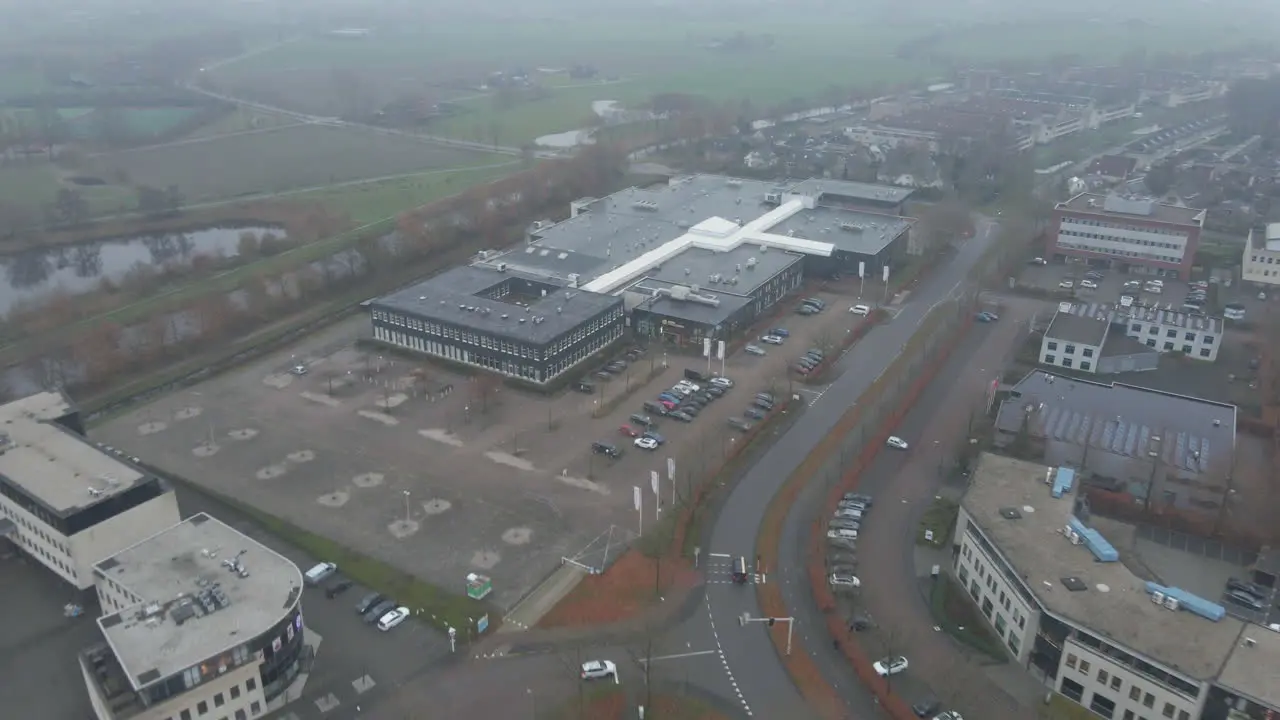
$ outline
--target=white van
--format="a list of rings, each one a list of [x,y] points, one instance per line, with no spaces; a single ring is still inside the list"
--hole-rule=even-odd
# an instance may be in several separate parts
[[[337,571],[337,565],[333,563],[322,562],[309,569],[304,575],[304,582],[309,585],[313,586],[318,585]]]

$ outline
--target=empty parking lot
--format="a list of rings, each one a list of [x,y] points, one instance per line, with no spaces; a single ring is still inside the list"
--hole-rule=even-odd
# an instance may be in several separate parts
[[[740,415],[758,389],[801,390],[786,378],[785,365],[812,343],[836,338],[860,319],[847,312],[848,301],[832,297],[832,307],[820,316],[779,321],[794,332],[788,343],[760,357],[739,353],[725,360],[724,372],[741,384],[689,423],[658,422],[666,444],[653,452],[637,448],[619,430],[645,401],[676,382],[687,366],[706,368],[706,361],[654,348],[591,394],[567,391],[548,398],[454,372],[417,359],[366,351],[354,343],[365,322],[348,322],[285,351],[118,416],[95,430],[93,437],[194,482],[378,558],[443,587],[461,589],[467,572],[482,572],[494,578],[494,602],[508,609],[566,556],[577,557],[592,541],[614,528],[614,543],[625,542],[638,527],[631,488],[649,486],[651,470],[664,473],[668,456],[677,462],[677,484],[731,452],[741,436],[725,420]],[[619,460],[591,452],[596,440],[609,441],[625,450]],[[811,398],[822,391],[818,387],[804,389]],[[661,495],[670,500],[666,480]]]

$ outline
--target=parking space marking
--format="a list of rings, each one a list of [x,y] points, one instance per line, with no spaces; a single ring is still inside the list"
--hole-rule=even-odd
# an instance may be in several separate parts
[[[366,674],[352,681],[351,684],[353,688],[358,694],[362,694],[374,688],[376,684],[374,680],[370,676]]]
[[[341,703],[333,693],[328,694],[315,700],[314,703],[321,713],[327,713],[339,707]]]

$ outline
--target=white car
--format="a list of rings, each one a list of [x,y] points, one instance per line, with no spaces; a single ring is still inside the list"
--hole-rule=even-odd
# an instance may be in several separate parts
[[[849,312],[857,315],[864,316],[869,315],[870,309],[867,305],[858,304],[850,307]]]
[[[834,511],[833,517],[836,519],[861,520],[863,516],[863,511],[855,508],[840,508]]]
[[[410,614],[410,610],[406,607],[399,607],[388,612],[381,617],[377,624],[379,630],[385,632],[390,630],[402,623]]]
[[[763,356],[767,354],[765,349],[753,344],[744,345],[744,351],[749,354],[759,356]]]
[[[1030,264],[1039,266],[1043,266],[1047,265],[1047,261],[1041,257],[1034,257],[1030,262]]]
[[[583,664],[581,670],[581,679],[586,680],[590,680],[608,678],[616,678],[616,666],[612,661],[606,660],[593,660]]]
[[[1163,285],[1156,285],[1148,283],[1144,288],[1144,291],[1149,293],[1156,294],[1162,294],[1163,290]]]
[[[889,436],[886,441],[888,447],[901,450],[907,450],[909,446],[907,442],[901,438],[896,436]]]
[[[858,537],[858,532],[853,530],[843,529],[833,529],[828,531],[827,537],[832,539],[851,540],[856,540]]]
[[[832,574],[829,578],[830,585],[837,587],[843,587],[856,588],[860,587],[860,581],[856,576],[848,575]]]
[[[639,437],[634,440],[634,445],[639,448],[646,450],[654,450],[658,448],[659,443],[654,439],[650,437]]]
[[[1097,289],[1098,285],[1094,281],[1087,279],[1080,281],[1080,287],[1083,289]]]
[[[292,374],[299,376],[306,374],[308,370],[306,366],[301,364],[293,366],[291,370]]]
[[[715,377],[710,380],[712,384],[726,389],[734,387],[734,382],[730,378],[724,377]]]
[[[1074,289],[1074,282],[1070,280],[1062,280],[1058,285],[1059,288],[1066,289]]]
[[[763,343],[774,345],[781,345],[784,343],[784,339],[782,337],[774,335],[766,335],[760,338]]]
[[[687,381],[681,381],[676,384],[676,387],[680,387],[685,389],[692,393],[698,392],[701,388],[700,386],[691,382]]]
[[[943,712],[935,716],[933,720],[963,720],[962,715],[957,711],[943,711]]]
[[[898,674],[906,671],[909,666],[908,660],[903,656],[898,656],[894,657],[887,657],[877,661],[873,665],[874,670],[879,676],[884,677]]]
[[[1145,283],[1158,286],[1163,287],[1164,284],[1162,280],[1158,279],[1150,279],[1145,281],[1147,282]]]

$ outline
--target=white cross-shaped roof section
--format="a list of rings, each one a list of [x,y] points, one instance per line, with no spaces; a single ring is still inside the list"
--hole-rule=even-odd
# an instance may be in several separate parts
[[[830,257],[835,249],[834,244],[781,235],[772,234],[767,231],[806,209],[813,209],[814,199],[806,196],[787,196],[777,208],[743,225],[721,217],[711,217],[695,225],[682,235],[583,285],[582,290],[607,294],[646,274],[653,268],[691,248],[697,248],[718,252],[729,252],[746,243],[811,255]]]

